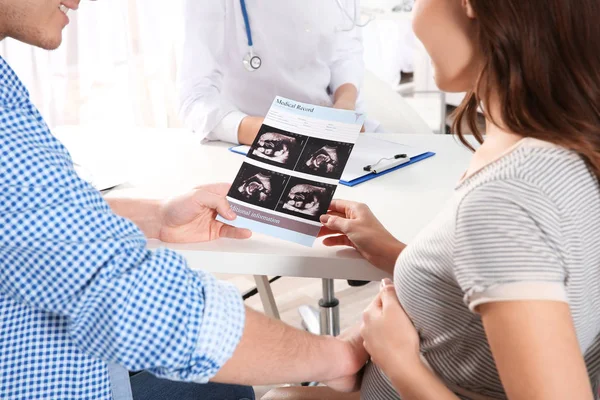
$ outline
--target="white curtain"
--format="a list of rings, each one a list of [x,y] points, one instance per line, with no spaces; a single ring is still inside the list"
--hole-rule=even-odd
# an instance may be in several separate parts
[[[183,36],[182,0],[168,2],[156,0],[102,0],[97,2],[83,1],[78,11],[68,13],[72,23],[63,31],[63,44],[58,50],[49,52],[8,39],[0,42],[0,54],[8,61],[30,90],[31,97],[51,127],[63,125],[85,125],[130,127],[134,126],[171,127],[180,126],[177,107],[176,76]]]

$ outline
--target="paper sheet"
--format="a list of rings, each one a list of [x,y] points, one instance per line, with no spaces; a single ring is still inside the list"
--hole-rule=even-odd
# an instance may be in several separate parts
[[[364,115],[354,112],[310,105],[283,98],[276,97],[255,140],[248,152],[227,196],[233,210],[239,217],[234,221],[227,221],[219,216],[218,221],[312,247],[321,227],[319,217],[326,213],[364,122]]]
[[[391,159],[398,154],[406,154],[410,159],[427,152],[421,149],[380,139],[371,135],[362,134],[358,139],[351,156],[342,175],[341,180],[349,182],[368,174],[364,169],[365,166],[375,164],[382,159]]]

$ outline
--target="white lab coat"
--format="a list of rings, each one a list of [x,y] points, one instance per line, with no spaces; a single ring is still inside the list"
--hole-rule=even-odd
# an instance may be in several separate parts
[[[239,0],[185,0],[185,31],[184,50],[179,82],[181,115],[185,124],[203,139],[224,141],[236,143],[239,124],[245,116],[265,116],[274,98],[278,95],[313,104],[331,106],[333,102],[328,90],[333,94],[342,84],[349,83],[361,88],[364,72],[363,51],[360,28],[346,33],[336,28],[350,26],[350,21],[344,17],[335,0],[246,0],[254,44],[254,53],[262,58],[262,67],[251,73],[244,68],[242,61],[248,50],[247,37]],[[353,15],[354,0],[341,0]]]

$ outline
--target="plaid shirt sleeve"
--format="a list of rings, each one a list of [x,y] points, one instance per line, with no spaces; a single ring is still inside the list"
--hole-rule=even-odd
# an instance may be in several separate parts
[[[25,96],[19,97],[0,87],[0,228],[0,290],[5,295],[32,308],[65,316],[69,321],[66,328],[73,342],[87,354],[109,362],[116,362],[131,370],[148,370],[158,376],[171,379],[201,382],[207,382],[232,355],[242,335],[245,315],[241,297],[233,286],[218,281],[206,273],[191,271],[182,256],[165,249],[152,252],[146,249],[146,239],[134,224],[114,214],[97,191],[77,176],[67,151],[51,134],[37,111]]]

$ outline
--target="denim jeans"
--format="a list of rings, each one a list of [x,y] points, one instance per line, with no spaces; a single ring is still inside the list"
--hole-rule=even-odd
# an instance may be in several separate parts
[[[140,372],[130,377],[133,400],[169,400],[173,399],[182,400],[255,400],[254,390],[251,387],[210,383],[204,384],[177,382],[158,378],[147,372]]]

